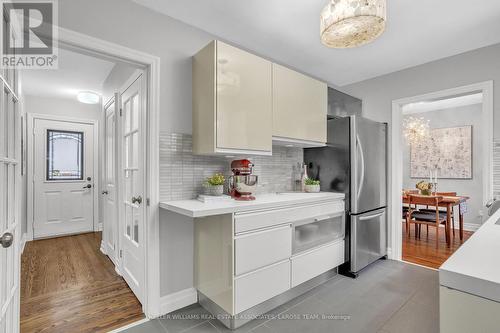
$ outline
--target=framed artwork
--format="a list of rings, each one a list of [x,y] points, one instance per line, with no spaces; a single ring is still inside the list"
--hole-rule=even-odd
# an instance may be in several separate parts
[[[410,178],[429,178],[430,171],[437,170],[437,177],[443,179],[472,179],[472,125],[457,127],[431,129],[428,139],[412,145],[410,148]]]

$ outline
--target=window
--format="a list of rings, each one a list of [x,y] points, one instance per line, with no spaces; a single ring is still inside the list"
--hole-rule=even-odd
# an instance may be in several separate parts
[[[55,130],[48,129],[47,132],[47,173],[46,178],[48,181],[61,180],[83,180],[83,132],[78,132]]]

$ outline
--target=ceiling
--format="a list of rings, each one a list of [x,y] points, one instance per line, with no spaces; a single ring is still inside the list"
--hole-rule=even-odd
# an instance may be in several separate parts
[[[58,49],[58,69],[54,70],[22,70],[21,73],[23,94],[45,97],[76,98],[78,91],[93,91],[101,95],[102,85],[116,63],[91,56],[63,49]]]
[[[319,38],[319,17],[321,9],[327,4],[328,0],[259,0],[245,1],[223,0],[133,0],[138,3],[211,33],[218,37],[269,58],[339,86],[360,81],[500,42],[500,1],[496,0],[471,1],[467,0],[388,0],[388,23],[385,33],[373,43],[355,49],[329,49],[321,44]]]

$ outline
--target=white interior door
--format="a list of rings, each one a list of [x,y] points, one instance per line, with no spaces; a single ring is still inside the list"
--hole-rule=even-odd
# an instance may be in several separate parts
[[[0,98],[0,333],[19,332],[19,306],[20,252],[19,246],[21,233],[19,220],[20,180],[20,118],[17,106],[17,100],[8,87],[0,79],[0,87],[1,91]]]
[[[116,164],[116,155],[117,151],[116,146],[116,112],[119,96],[117,93],[113,99],[106,104],[104,108],[105,118],[105,135],[104,158],[104,181],[102,194],[103,198],[104,208],[103,237],[106,253],[118,267],[117,253],[118,245],[118,238],[117,201]]]
[[[121,215],[119,220],[125,222],[121,229],[121,247],[122,275],[141,303],[143,302],[145,273],[144,246],[144,228],[146,200],[145,195],[145,142],[144,137],[146,121],[143,76],[141,75],[121,94],[121,142],[120,146],[121,170],[121,204],[119,208]]]
[[[34,138],[33,163],[34,198],[33,230],[35,238],[47,237],[93,231],[94,193],[94,125],[87,123],[34,118]]]

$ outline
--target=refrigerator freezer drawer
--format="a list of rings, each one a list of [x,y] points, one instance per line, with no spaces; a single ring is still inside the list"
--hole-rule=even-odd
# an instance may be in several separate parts
[[[362,214],[351,216],[351,235],[350,240],[351,244],[350,261],[350,268],[351,272],[358,272],[363,268],[387,254],[387,223],[386,208]]]

